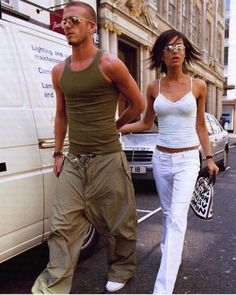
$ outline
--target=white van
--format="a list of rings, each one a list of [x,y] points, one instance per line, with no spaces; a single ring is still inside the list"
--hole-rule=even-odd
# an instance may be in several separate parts
[[[0,20],[0,263],[16,255],[45,241],[49,235],[50,225],[50,217],[56,179],[52,172],[54,141],[54,134],[53,130],[55,107],[55,95],[51,80],[51,70],[53,66],[67,57],[71,51],[63,35],[51,31],[36,25],[3,14]],[[83,247],[86,256],[97,242],[98,237],[92,226]]]

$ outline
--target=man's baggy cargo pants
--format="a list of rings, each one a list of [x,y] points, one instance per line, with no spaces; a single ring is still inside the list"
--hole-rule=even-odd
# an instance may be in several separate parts
[[[51,230],[51,234],[48,241],[50,258],[47,267],[36,280],[32,289],[32,293],[69,293],[71,289],[72,280],[79,256],[82,243],[90,224],[93,224],[103,239],[107,248],[108,264],[108,279],[117,282],[125,282],[133,275],[136,265],[135,251],[136,245],[136,233],[137,221],[134,190],[128,165],[124,152],[102,155],[76,155],[69,153],[65,159],[63,168],[58,180],[54,204]]]

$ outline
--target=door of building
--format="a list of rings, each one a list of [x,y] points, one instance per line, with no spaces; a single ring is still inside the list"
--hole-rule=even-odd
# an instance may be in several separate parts
[[[130,73],[138,85],[139,87],[140,73],[139,75],[140,72],[139,67],[140,69],[139,62],[139,46],[134,44],[129,41],[121,39],[119,40],[118,41],[118,57],[124,62],[128,69]],[[123,95],[120,94],[118,108],[118,112],[119,116],[128,106],[128,102],[126,100]]]

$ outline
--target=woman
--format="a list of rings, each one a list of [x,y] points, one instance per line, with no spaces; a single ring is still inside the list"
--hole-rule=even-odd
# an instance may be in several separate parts
[[[162,257],[154,288],[154,294],[163,293],[172,293],[181,261],[184,240],[187,224],[187,215],[193,191],[198,175],[200,165],[199,160],[199,140],[207,158],[209,174],[217,174],[219,169],[215,164],[213,160],[208,134],[204,118],[204,112],[207,90],[206,83],[200,79],[194,79],[185,73],[186,65],[192,62],[200,59],[200,53],[195,49],[187,38],[180,32],[171,29],[162,33],[157,39],[152,49],[150,59],[151,69],[156,69],[160,68],[165,74],[164,78],[150,82],[147,89],[147,104],[145,114],[141,121],[125,125],[118,131],[123,132],[136,132],[151,128],[155,117],[157,115],[159,127],[156,149],[153,155],[153,171],[163,214],[163,227],[161,245]]]

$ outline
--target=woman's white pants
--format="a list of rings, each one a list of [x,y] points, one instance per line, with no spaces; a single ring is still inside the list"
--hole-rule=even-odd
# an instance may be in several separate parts
[[[187,224],[187,215],[192,195],[197,178],[200,166],[199,161],[199,150],[192,150],[179,153],[166,153],[155,150],[153,157],[153,169],[157,190],[161,205],[163,216],[163,224],[161,244],[162,257],[161,262],[155,283],[153,294],[172,294],[181,261],[185,235]]]

